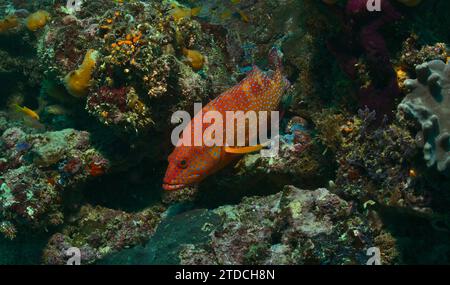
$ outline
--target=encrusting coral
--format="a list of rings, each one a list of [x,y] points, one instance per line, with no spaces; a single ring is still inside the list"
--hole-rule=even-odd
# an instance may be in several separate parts
[[[93,177],[104,175],[110,167],[108,160],[92,147],[89,133],[72,129],[67,129],[60,131],[37,133],[28,133],[28,128],[11,126],[3,131],[0,137],[0,223],[10,226],[0,228],[0,232],[9,238],[13,239],[18,231],[33,229],[38,230],[61,224],[64,220],[63,207],[63,197],[66,189],[78,186]]]
[[[343,132],[343,141],[342,146],[338,151],[336,157],[339,167],[337,171],[333,192],[346,199],[352,200],[362,205],[368,201],[372,201],[385,206],[413,209],[423,212],[429,211],[423,192],[418,189],[415,184],[417,174],[413,162],[418,151],[413,136],[399,123],[376,127],[375,120],[375,113],[367,109],[359,111],[358,115],[348,120],[341,128]]]
[[[218,264],[222,265],[241,264],[363,264],[367,261],[366,249],[375,245],[374,238],[382,232],[372,231],[367,220],[362,216],[354,213],[350,204],[323,188],[313,191],[303,190],[287,185],[282,192],[270,196],[245,198],[241,203],[235,206],[223,206],[212,211],[222,219],[218,224],[205,224],[203,228],[211,228],[213,232],[209,236],[209,241],[205,243],[184,245],[179,255],[182,264]],[[381,251],[389,251],[394,252],[391,261],[395,260],[395,249],[382,247]],[[390,245],[395,248],[395,243]]]
[[[71,224],[66,226],[61,233],[54,234],[50,239],[43,253],[43,264],[64,265],[68,262],[66,252],[70,247],[78,247],[81,252],[81,259],[83,264],[90,264],[110,254],[132,246],[136,246],[145,242],[149,239],[154,232],[160,221],[165,208],[161,206],[154,206],[137,213],[127,213],[119,210],[115,210],[97,206],[97,207],[86,205],[81,208],[79,213]]]
[[[123,131],[138,133],[149,128],[153,123],[149,109],[142,101],[137,94],[135,89],[131,87],[113,88],[103,87],[92,93],[87,100],[86,108],[90,114],[98,117],[100,121],[106,125],[114,125],[120,127]]]

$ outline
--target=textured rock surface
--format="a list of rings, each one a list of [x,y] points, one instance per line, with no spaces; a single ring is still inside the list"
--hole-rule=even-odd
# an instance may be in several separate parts
[[[421,153],[417,146],[413,136],[399,123],[379,127],[375,127],[375,113],[367,110],[360,110],[359,114],[347,122],[342,128],[345,132],[342,145],[337,155],[339,166],[335,180],[336,187],[333,191],[341,197],[358,204],[363,204],[370,199],[382,205],[419,210],[423,212],[429,210],[426,201],[423,187],[418,187],[419,183],[414,175],[415,171],[414,158]]]
[[[215,212],[204,209],[197,209],[174,215],[170,215],[162,220],[154,234],[145,246],[138,246],[115,253],[97,262],[103,264],[152,264],[156,265],[161,264],[179,264],[179,252],[187,244],[199,244],[208,242],[210,233],[220,224],[220,218]],[[172,207],[177,208],[177,206]]]
[[[19,227],[38,229],[43,230],[47,227],[61,224],[64,220],[63,207],[63,197],[66,193],[64,190],[80,185],[93,177],[101,176],[106,173],[109,167],[109,161],[91,145],[89,132],[68,129],[60,131],[29,134],[27,128],[11,127],[3,131],[0,139],[0,233],[11,239],[15,237]]]
[[[121,211],[87,205],[82,208],[77,216],[71,224],[64,228],[62,232],[54,234],[50,239],[43,255],[43,262],[46,264],[58,264],[62,265],[66,264],[67,258],[66,251],[72,247],[78,247],[81,252],[81,262],[84,264],[90,264],[103,257],[116,251],[136,245],[145,242],[154,232],[159,223],[165,208],[158,206],[149,208],[137,213],[128,213]]]
[[[388,233],[373,225],[369,216],[357,214],[352,205],[323,188],[312,191],[299,189],[292,186],[286,186],[283,191],[271,196],[244,198],[240,204],[223,206],[213,210],[192,210],[170,216],[164,219],[146,246],[140,246],[120,252],[99,262],[106,264],[311,264],[365,264],[367,260],[366,249],[373,246],[380,247],[382,254],[382,262],[392,264],[398,261],[399,256],[395,239]]]
[[[271,196],[246,198],[238,206],[224,206],[214,210],[222,219],[220,226],[210,234],[210,242],[199,245],[186,245],[180,254],[181,264],[336,264],[365,263],[366,259],[365,252],[367,248],[373,245],[373,237],[366,221],[359,216],[352,213],[351,205],[325,189],[318,189],[314,191],[301,190],[291,186],[286,186],[282,192]]]

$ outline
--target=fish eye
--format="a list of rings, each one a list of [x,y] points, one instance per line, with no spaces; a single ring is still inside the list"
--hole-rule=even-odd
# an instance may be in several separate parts
[[[179,167],[184,169],[187,168],[187,162],[184,158],[182,161],[181,159],[178,163],[178,165]]]

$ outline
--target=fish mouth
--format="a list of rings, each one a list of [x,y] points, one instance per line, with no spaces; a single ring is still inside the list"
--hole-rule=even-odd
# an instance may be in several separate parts
[[[187,187],[187,185],[185,184],[168,184],[164,183],[162,186],[164,190],[171,191],[181,189]]]
[[[180,181],[174,181],[171,183],[170,179],[165,179],[162,186],[164,190],[172,191],[173,190],[177,190],[181,189],[186,188],[195,184],[199,181],[196,181],[196,179],[201,176],[197,174],[195,174],[188,177],[184,178],[187,182],[183,184],[182,183],[178,184],[174,183]]]

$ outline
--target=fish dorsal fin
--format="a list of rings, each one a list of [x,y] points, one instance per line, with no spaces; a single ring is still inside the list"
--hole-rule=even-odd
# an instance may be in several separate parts
[[[251,83],[253,82],[259,85],[263,85],[269,79],[267,76],[260,68],[255,65],[254,65],[252,69],[253,70],[249,72],[246,77],[241,83],[241,84],[246,83]]]
[[[252,65],[252,69],[247,73],[246,78],[254,77],[255,76],[259,76],[263,74],[263,73],[259,67],[255,65]]]
[[[269,55],[269,63],[272,67],[273,69],[277,70],[282,69],[282,66],[283,54],[280,48],[275,46],[270,50]]]

